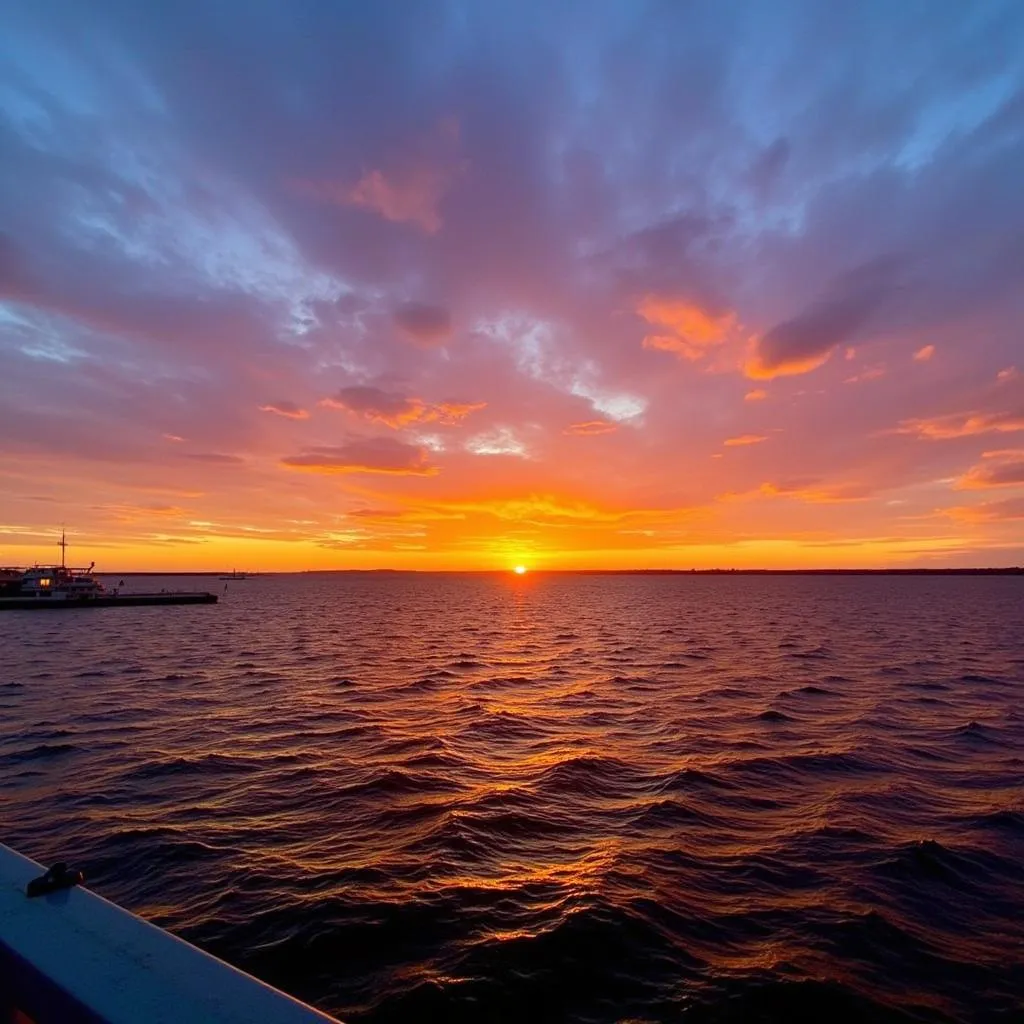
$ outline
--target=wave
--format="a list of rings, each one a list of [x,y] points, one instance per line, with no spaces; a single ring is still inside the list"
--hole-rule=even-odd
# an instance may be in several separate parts
[[[985,870],[969,858],[955,853],[935,840],[921,840],[901,847],[895,855],[883,861],[877,870],[889,875],[926,880],[936,880],[951,884],[961,883]]]
[[[565,760],[544,770],[534,783],[535,788],[540,792],[581,795],[596,795],[621,793],[651,785],[651,779],[635,765],[618,759],[593,755],[580,755]]]
[[[631,824],[642,833],[646,833],[653,829],[673,829],[697,825],[713,828],[720,824],[720,817],[673,798],[661,798],[631,810]]]
[[[994,745],[1001,744],[1002,740],[999,735],[999,730],[975,720],[972,720],[953,729],[953,734],[957,737],[974,742]]]
[[[813,660],[828,659],[832,657],[832,652],[826,647],[820,646],[811,649],[800,651],[795,650],[788,653],[788,657],[804,660]]]
[[[445,667],[448,671],[456,672],[473,669],[485,668],[490,667],[487,663],[469,654],[464,653],[457,654],[446,662]]]
[[[1024,839],[1024,806],[1020,809],[1004,808],[976,816],[966,824],[971,829],[990,830],[1001,833],[1005,833],[1011,837]]]
[[[472,681],[469,685],[474,689],[489,690],[517,689],[533,684],[534,680],[524,675],[510,675],[506,676],[492,676]]]
[[[769,778],[783,776],[805,776],[810,779],[819,776],[848,775],[869,775],[884,771],[884,764],[854,751],[836,751],[823,753],[755,757],[735,760],[726,767],[730,775],[751,775]]]
[[[70,743],[43,743],[30,747],[22,748],[0,756],[0,768],[17,767],[23,764],[43,760],[49,760],[62,757],[79,751],[81,747]]]
[[[342,800],[351,801],[369,798],[383,798],[399,795],[439,793],[447,792],[460,788],[459,783],[442,775],[422,772],[418,773],[397,768],[380,770],[365,780],[334,788],[331,800]]]
[[[1014,580],[981,580],[966,603],[959,582],[903,580],[895,603],[891,580],[794,578],[545,577],[511,591],[504,577],[415,574],[373,576],[266,577],[259,590],[235,595],[214,629],[162,615],[124,644],[125,617],[97,615],[63,623],[59,646],[44,615],[4,635],[0,763],[4,840],[41,860],[74,859],[97,890],[355,1024],[405,1020],[508,1021],[537,1017],[582,1024],[669,1021],[691,1024],[828,1020],[946,1022],[1013,1020],[1024,1000],[1024,981],[1005,954],[1024,945],[1024,810],[1019,785],[1024,762],[1023,668]]]
[[[710,771],[692,768],[683,768],[672,773],[659,784],[658,792],[686,791],[696,789],[726,790],[736,788],[734,783]]]
[[[302,756],[294,751],[253,757],[212,753],[197,757],[173,757],[145,762],[131,770],[130,775],[136,779],[154,779],[185,775],[206,775],[245,774],[278,766],[296,763]]]

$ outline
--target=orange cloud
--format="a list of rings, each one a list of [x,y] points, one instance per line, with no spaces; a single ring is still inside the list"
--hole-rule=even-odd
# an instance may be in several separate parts
[[[830,487],[821,485],[818,480],[803,480],[781,481],[777,483],[767,482],[761,485],[757,493],[769,497],[780,497],[789,498],[813,504],[832,504],[863,501],[871,495],[869,489],[861,485],[847,484]]]
[[[802,356],[793,356],[784,361],[774,360],[770,361],[765,359],[756,348],[743,365],[743,371],[748,378],[756,380],[770,380],[778,377],[798,375],[810,372],[826,363],[831,355],[831,350],[821,353]]]
[[[816,477],[784,480],[776,482],[766,482],[751,490],[739,492],[729,492],[718,496],[718,502],[743,502],[757,500],[763,498],[785,498],[812,504],[833,504],[862,501],[870,497],[871,491],[863,485],[851,484],[827,485]]]
[[[487,403],[483,402],[472,403],[452,401],[444,401],[428,408],[428,414],[425,418],[424,422],[437,422],[443,425],[453,425],[460,422],[474,412],[484,409]]]
[[[984,461],[973,467],[955,482],[954,489],[981,489],[1024,486],[1024,450],[1012,451],[983,453]]]
[[[334,396],[323,399],[320,404],[326,407],[352,413],[372,422],[380,423],[395,429],[420,420],[425,414],[427,406],[422,400],[384,391],[378,388],[366,386],[353,386],[340,389]]]
[[[865,382],[882,378],[886,373],[886,368],[884,364],[880,364],[875,366],[867,368],[861,373],[845,379],[843,382],[849,384],[861,382]]]
[[[824,364],[838,348],[851,340],[870,320],[874,312],[892,288],[892,260],[878,260],[855,268],[835,281],[829,290],[817,300],[788,319],[778,323],[752,341],[752,350],[745,367],[748,377],[762,379],[808,372]]]
[[[572,424],[562,432],[568,435],[581,436],[592,436],[615,432],[618,428],[617,424],[603,420],[595,420]]]
[[[324,473],[357,473],[415,475],[425,476],[438,474],[439,469],[429,464],[426,449],[390,438],[385,437],[354,440],[339,446],[319,446],[306,449],[299,454],[282,459],[282,466]]]
[[[727,447],[751,445],[761,443],[769,438],[765,435],[746,434],[726,439],[723,443]]]
[[[916,361],[921,362],[925,362],[931,359],[934,355],[936,350],[934,345],[930,344],[919,349],[914,353],[913,358]]]
[[[309,413],[292,402],[288,401],[280,401],[266,404],[258,407],[260,411],[275,414],[287,418],[297,420],[303,420],[308,419]]]
[[[645,296],[638,305],[637,313],[652,326],[666,329],[671,333],[652,334],[643,338],[643,346],[648,349],[673,352],[681,357],[692,360],[700,359],[712,348],[724,342],[735,325],[735,314],[731,312],[715,315],[688,301]]]
[[[1024,497],[1020,497],[991,502],[983,502],[975,505],[954,507],[940,510],[942,514],[961,521],[971,523],[987,523],[1003,521],[1012,521],[1024,519]]]
[[[195,461],[203,462],[220,465],[240,465],[244,463],[244,458],[238,455],[213,452],[199,452],[197,453],[187,453],[182,457]]]
[[[96,510],[120,523],[132,523],[152,519],[179,518],[192,514],[186,509],[178,506],[153,504],[145,505],[112,504],[95,506]]]
[[[532,494],[522,498],[503,498],[472,500],[456,500],[426,507],[452,512],[489,515],[502,520],[557,523],[562,522],[580,525],[588,523],[601,524],[617,523],[633,517],[660,520],[693,513],[695,509],[615,509],[599,507],[584,501],[576,501],[550,494]]]
[[[295,180],[291,184],[294,189],[320,202],[359,207],[373,212],[391,222],[413,224],[429,235],[440,230],[442,223],[439,211],[439,204],[452,179],[451,173],[442,169],[423,167],[404,174],[387,175],[381,170],[369,170],[353,185],[328,181]]]
[[[746,393],[744,397],[744,401],[758,401],[766,399],[768,396],[768,392],[763,389],[754,389]]]
[[[967,412],[930,418],[902,420],[896,429],[896,433],[912,435],[925,440],[940,440],[993,433],[1007,433],[1024,431],[1024,415],[1017,413],[991,413]]]
[[[347,516],[374,521],[379,521],[384,523],[459,520],[463,520],[467,517],[461,512],[452,512],[431,508],[380,509],[376,508],[361,508],[348,511]]]
[[[375,213],[387,221],[413,225],[429,235],[437,233],[442,227],[440,205],[445,195],[466,169],[466,161],[459,159],[460,131],[457,119],[450,117],[440,121],[434,131],[416,140],[410,140],[413,148],[405,157],[402,166],[389,169],[368,168],[356,182],[293,180],[290,185],[296,190],[320,202],[356,207]]]
[[[441,226],[438,206],[447,184],[447,176],[432,170],[423,170],[408,176],[403,180],[389,180],[380,170],[373,170],[366,173],[352,189],[348,196],[350,203],[375,211],[386,219],[395,222],[408,222],[416,224],[429,234],[437,233]]]
[[[435,422],[444,425],[454,425],[487,405],[483,402],[473,403],[449,400],[434,405],[418,398],[385,391],[372,386],[351,386],[339,390],[336,394],[321,401],[324,406],[348,412],[370,421],[382,424],[395,429],[415,423]]]

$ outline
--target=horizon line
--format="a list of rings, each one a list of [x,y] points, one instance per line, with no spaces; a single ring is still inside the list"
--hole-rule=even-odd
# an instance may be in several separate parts
[[[768,568],[628,568],[624,569],[604,568],[530,568],[524,575],[993,575],[1024,575],[1024,566],[975,566],[969,567]],[[382,568],[330,568],[242,571],[245,578],[265,576],[325,574],[492,574],[515,575],[511,568],[453,569]],[[204,576],[225,575],[237,570],[214,569],[204,570],[163,570],[153,569],[105,570],[93,573],[102,576]]]

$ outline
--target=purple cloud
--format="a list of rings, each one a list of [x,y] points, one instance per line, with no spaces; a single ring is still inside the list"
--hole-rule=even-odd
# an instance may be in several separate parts
[[[409,338],[422,345],[431,345],[442,344],[452,331],[452,322],[450,312],[442,307],[422,303],[408,302],[399,307],[394,314],[395,322]]]
[[[757,379],[808,372],[823,364],[838,346],[853,340],[859,330],[866,325],[887,294],[894,288],[893,276],[897,269],[892,261],[884,260],[858,269],[844,276],[825,297],[817,301],[794,317],[772,327],[757,341],[752,359],[747,365],[747,375]]]
[[[439,471],[429,463],[427,452],[423,448],[394,439],[384,438],[355,439],[341,445],[311,447],[296,455],[286,457],[281,461],[284,466],[295,469],[303,469],[327,473],[362,473],[430,476]]]
[[[265,404],[259,406],[260,411],[275,414],[282,417],[295,420],[303,420],[308,419],[309,415],[308,411],[302,408],[292,401],[284,400]]]

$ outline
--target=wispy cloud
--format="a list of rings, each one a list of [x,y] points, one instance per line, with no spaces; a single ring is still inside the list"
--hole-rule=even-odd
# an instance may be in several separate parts
[[[723,443],[727,447],[744,446],[759,444],[769,439],[767,435],[749,434],[743,434],[726,439]]]
[[[1024,450],[986,453],[983,460],[957,479],[954,486],[958,489],[983,489],[1003,487],[1024,487]]]
[[[323,400],[321,404],[330,408],[348,412],[367,420],[385,425],[395,429],[417,423],[436,423],[449,426],[460,422],[473,413],[485,408],[485,402],[465,402],[450,400],[437,403],[429,403],[421,399],[368,386],[349,386],[341,389],[330,397]]]
[[[1024,496],[1002,500],[948,508],[941,510],[942,514],[962,522],[984,524],[1024,520]]]
[[[975,412],[966,412],[928,418],[903,420],[897,429],[897,433],[908,434],[926,440],[943,440],[989,434],[1024,432],[1024,413],[1003,412],[997,413]]]
[[[712,313],[691,302],[677,299],[646,296],[638,303],[637,312],[648,323],[659,330],[643,337],[644,348],[670,352],[689,360],[696,360],[706,355],[709,350],[725,342],[735,326],[736,318],[733,312]]]
[[[441,230],[440,202],[450,183],[450,176],[441,169],[420,168],[410,172],[386,173],[379,169],[368,170],[353,185],[340,182],[296,179],[291,185],[295,191],[317,202],[358,207],[374,212],[387,221],[411,224],[429,235]]]
[[[509,427],[498,427],[466,439],[464,446],[467,451],[477,455],[506,455],[521,458],[529,457],[529,449],[525,442]]]
[[[288,468],[308,470],[322,473],[385,474],[427,476],[436,474],[439,470],[429,462],[428,453],[422,448],[391,438],[354,439],[342,445],[310,447],[299,453],[282,459],[282,465]]]
[[[309,415],[308,411],[300,407],[296,403],[289,401],[277,401],[258,406],[261,411],[274,414],[285,418],[297,420],[303,420],[308,419]]]
[[[591,420],[572,424],[563,430],[565,434],[576,436],[594,436],[603,434],[612,433],[618,430],[618,424],[605,420]]]

